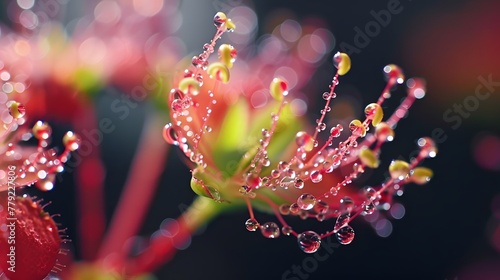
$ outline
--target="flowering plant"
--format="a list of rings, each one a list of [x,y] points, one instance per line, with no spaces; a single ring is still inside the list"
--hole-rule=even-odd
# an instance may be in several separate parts
[[[391,89],[406,81],[402,71],[397,65],[388,65],[384,68],[387,84],[378,100],[366,106],[364,120],[353,119],[345,130],[341,124],[327,125],[327,119],[341,77],[349,72],[352,63],[347,53],[334,54],[333,62],[337,70],[328,89],[317,97],[325,102],[313,129],[307,129],[307,123],[301,119],[304,102],[294,96],[294,89],[289,80],[295,76],[289,72],[278,76],[260,77],[262,73],[278,72],[274,65],[254,57],[246,62],[237,61],[238,51],[231,44],[222,44],[217,49],[217,42],[225,32],[234,30],[236,26],[224,13],[218,12],[214,18],[216,32],[212,40],[203,46],[203,53],[192,58],[191,66],[173,79],[173,88],[167,95],[170,122],[163,129],[163,137],[167,143],[178,146],[187,159],[192,170],[191,188],[199,196],[177,221],[163,224],[159,235],[153,236],[149,245],[136,256],[129,257],[129,248],[121,248],[123,242],[132,236],[143,211],[131,217],[119,210],[96,259],[90,265],[74,266],[67,274],[71,280],[86,277],[131,277],[150,272],[163,263],[199,228],[222,211],[246,205],[249,213],[245,226],[248,231],[260,231],[266,238],[276,238],[282,235],[295,237],[300,249],[306,253],[316,253],[324,238],[335,235],[340,244],[346,245],[352,242],[355,234],[350,224],[357,216],[368,216],[379,210],[387,210],[392,206],[393,196],[400,194],[407,183],[425,184],[432,176],[432,170],[418,166],[424,158],[436,156],[437,149],[430,138],[419,138],[420,154],[409,162],[398,160],[390,162],[388,179],[379,185],[362,188],[356,187],[355,179],[368,169],[378,168],[382,145],[394,138],[394,128],[416,99],[425,96],[425,82],[419,78],[407,79],[408,94],[393,114],[384,121],[383,103],[391,96]],[[5,132],[1,135],[4,141],[1,166],[14,166],[15,174],[4,172],[2,187],[5,191],[15,177],[17,188],[33,183],[45,190],[51,189],[54,174],[61,171],[70,151],[76,150],[81,144],[80,138],[72,132],[67,133],[63,140],[66,150],[59,156],[52,149],[45,150],[51,129],[45,122],[37,122],[31,134],[40,141],[35,151],[24,147],[18,152],[13,142],[29,137],[17,126],[24,123],[24,106],[16,101],[7,101],[3,110]],[[22,272],[11,273],[8,267],[1,268],[10,279],[40,279],[46,276],[56,261],[61,241],[52,218],[28,198],[16,197],[18,222],[31,234],[15,235],[38,245],[36,257],[43,257],[46,262],[28,276],[25,267],[35,260],[23,251]],[[315,230],[303,229],[301,224],[291,227],[294,215],[304,221],[310,219],[331,224],[330,229],[322,233]],[[290,68],[311,66],[290,56],[280,62]],[[277,221],[260,222],[254,209],[275,214]],[[8,256],[9,230],[3,226],[2,241],[2,257]],[[122,206],[129,207],[127,198],[134,191],[126,189]],[[211,61],[211,56],[217,50],[219,61]],[[148,196],[138,202],[147,206]],[[8,212],[3,211],[3,219],[7,222]],[[155,152],[150,147],[148,155]]]

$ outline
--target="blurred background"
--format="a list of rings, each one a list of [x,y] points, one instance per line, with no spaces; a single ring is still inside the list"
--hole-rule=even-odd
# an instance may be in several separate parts
[[[102,15],[97,6],[115,1],[78,1],[74,0],[32,1],[4,1],[0,9],[2,21],[1,35],[4,39],[13,30],[24,30],[27,37],[34,32],[45,32],[38,25],[43,19],[38,12],[44,3],[47,17],[60,22],[67,33],[78,41],[91,31],[104,38],[115,31],[134,42],[147,42],[155,45],[155,56],[144,55],[146,64],[161,56],[166,67],[173,66],[176,59],[202,52],[201,48],[213,35],[212,16],[219,10],[227,12],[235,7],[248,6],[252,10],[243,10],[242,23],[248,20],[247,34],[234,33],[238,45],[253,44],[263,34],[276,32],[275,28],[287,20],[293,25],[311,22],[330,32],[330,47],[323,48],[326,58],[319,60],[313,77],[302,90],[310,100],[308,115],[314,121],[317,103],[328,86],[334,71],[330,58],[337,50],[351,54],[353,66],[351,72],[342,78],[338,102],[346,106],[339,106],[337,120],[360,115],[364,105],[377,99],[385,83],[381,69],[390,62],[399,65],[408,77],[424,77],[427,82],[427,96],[417,101],[396,129],[396,140],[383,148],[383,161],[398,157],[409,158],[420,136],[431,136],[439,145],[439,156],[424,163],[435,171],[434,179],[425,186],[409,186],[399,201],[405,208],[405,218],[391,220],[393,234],[383,238],[363,219],[355,220],[356,237],[352,244],[336,248],[332,254],[322,249],[327,258],[313,262],[297,248],[295,240],[286,237],[270,240],[247,231],[243,224],[247,217],[247,211],[220,216],[193,238],[191,244],[155,273],[158,279],[362,279],[499,279],[500,271],[500,102],[500,2],[492,0],[464,1],[331,1],[197,0],[161,1],[149,0],[140,5],[131,0],[118,3],[135,7],[135,13],[151,18],[149,28],[139,25],[122,10],[122,19],[108,7]],[[134,81],[126,76],[140,66],[116,64],[115,74],[101,73],[112,86],[99,87],[84,102],[94,103],[96,120],[108,118],[117,126],[113,132],[103,135],[99,148],[105,171],[103,178],[105,207],[99,221],[109,221],[117,204],[142,130],[151,110],[166,91],[158,93],[146,102],[138,102],[124,121],[108,110],[115,99],[133,86]],[[155,231],[164,219],[177,217],[194,196],[189,186],[190,173],[177,149],[171,149],[157,190],[139,234],[145,238]],[[41,194],[30,191],[54,202],[48,209],[52,213],[61,213],[59,220],[72,240],[69,245],[77,260],[85,254],[79,247],[78,202],[81,197],[74,186],[77,177],[74,172],[65,172],[53,191]],[[51,109],[40,113],[54,125],[54,139],[60,139],[65,130],[75,128],[69,117],[62,117],[79,108],[55,95]],[[105,22],[120,21],[121,29],[103,31],[96,27],[88,28],[94,20]],[[78,80],[87,79],[83,86],[100,85],[102,81],[94,77],[92,68],[86,68],[89,72],[81,73]],[[295,265],[301,266],[308,262],[310,273],[283,276]],[[87,60],[111,54],[100,54],[94,50],[87,54]],[[383,179],[383,174],[373,174],[374,183]],[[33,10],[37,20],[29,13],[22,15],[21,10]],[[396,96],[388,105],[396,106],[399,100]],[[251,25],[252,19],[256,19],[259,25]],[[223,39],[231,42],[231,33]],[[140,64],[142,58],[133,61]]]

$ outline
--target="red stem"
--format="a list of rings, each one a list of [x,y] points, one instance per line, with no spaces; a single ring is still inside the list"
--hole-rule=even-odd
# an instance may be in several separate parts
[[[75,170],[78,205],[80,216],[78,220],[80,246],[81,255],[83,259],[91,260],[95,258],[96,253],[100,245],[101,237],[103,236],[105,227],[103,186],[104,178],[104,167],[101,160],[99,146],[102,140],[102,135],[95,140],[95,135],[99,136],[101,132],[97,128],[97,124],[96,115],[93,107],[89,106],[82,110],[82,116],[75,118],[74,129],[85,137],[82,140],[82,147],[85,141],[89,150],[88,155],[82,149],[76,152],[75,157],[79,157],[81,161],[79,165]]]
[[[149,206],[158,184],[158,182],[164,168],[169,147],[162,137],[161,133],[164,121],[164,116],[154,115],[148,122],[142,133],[141,140],[135,155],[131,168],[131,172],[126,183],[118,205],[116,209],[107,234],[102,243],[98,256],[101,260],[113,253],[118,253],[116,261],[122,263],[126,257],[130,248],[125,248],[126,241],[136,234],[148,210]]]
[[[207,198],[202,197],[198,197],[186,211],[174,222],[169,223],[161,229],[164,234],[156,235],[150,242],[149,246],[137,256],[129,260],[124,267],[124,271],[127,277],[139,275],[143,273],[150,272],[167,262],[175,255],[178,246],[182,246],[188,242],[195,231],[208,222],[219,213],[225,207],[230,204],[219,203]]]

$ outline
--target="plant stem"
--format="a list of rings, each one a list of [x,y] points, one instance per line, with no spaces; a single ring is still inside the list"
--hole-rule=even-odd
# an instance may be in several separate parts
[[[154,270],[171,259],[177,250],[177,247],[181,246],[190,240],[191,236],[195,231],[208,222],[230,204],[216,202],[208,198],[202,197],[197,197],[191,205],[177,220],[166,225],[162,229],[163,234],[156,236],[151,241],[148,247],[137,256],[129,260],[124,269],[127,276],[135,276],[146,272],[150,272]]]
[[[80,234],[80,246],[81,254],[83,259],[92,260],[95,258],[105,228],[104,209],[104,196],[103,191],[104,175],[105,171],[101,160],[99,147],[101,139],[97,141],[92,139],[85,139],[91,143],[91,148],[89,154],[84,156],[80,153],[81,161],[79,165],[75,170],[79,212],[80,213],[78,226]],[[93,106],[87,106],[83,111],[81,117],[75,118],[74,125],[75,131],[88,131],[93,132],[98,131],[95,111]]]
[[[130,238],[136,234],[148,210],[165,165],[169,145],[163,140],[161,132],[164,124],[164,116],[155,112],[146,122],[147,123],[142,133],[141,139],[132,164],[130,174],[126,183],[106,236],[103,240],[98,256],[100,261],[114,253],[114,261],[122,264],[128,254],[130,248],[124,246]]]

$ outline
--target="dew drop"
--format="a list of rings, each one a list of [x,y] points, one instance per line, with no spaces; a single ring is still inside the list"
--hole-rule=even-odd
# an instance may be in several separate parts
[[[221,196],[218,190],[212,187],[208,186],[206,187],[209,194],[212,199],[216,201],[220,201],[221,197]]]
[[[254,219],[248,219],[245,223],[246,229],[249,231],[256,231],[259,227],[259,223]]]
[[[181,99],[174,99],[171,103],[171,108],[174,112],[178,113],[182,112],[183,108],[183,103]]]
[[[295,188],[299,189],[303,189],[304,185],[304,181],[302,179],[298,178],[297,179],[296,177],[295,182],[294,184]]]
[[[293,231],[292,227],[288,226],[283,226],[282,229],[282,233],[287,236],[290,236],[291,235]]]
[[[299,131],[296,135],[295,141],[299,148],[300,147],[304,149],[304,150],[309,152],[310,151],[314,148],[314,139],[310,135],[303,131]]]
[[[180,130],[178,130],[174,129],[173,125],[169,123],[170,124],[165,125],[163,131],[163,137],[165,141],[169,144],[174,145],[179,145],[178,138],[179,140],[179,136],[178,133],[180,133]]]
[[[295,214],[297,214],[299,212],[300,208],[297,203],[292,203],[290,206],[289,211],[290,209],[290,213]]]
[[[7,149],[5,153],[6,156],[10,156],[14,155],[15,151],[15,146],[11,143],[10,142],[7,146]]]
[[[322,181],[323,177],[320,171],[316,170],[315,170],[311,172],[310,177],[311,181],[314,183],[318,183]]]
[[[261,231],[264,237],[269,238],[275,238],[279,237],[280,233],[280,230],[277,224],[273,222],[267,222],[261,226]]]
[[[300,249],[306,253],[314,253],[320,248],[321,242],[321,238],[316,232],[312,231],[307,231],[302,233],[297,236],[297,241],[300,248]]]
[[[336,236],[340,244],[346,245],[350,244],[353,240],[355,235],[355,233],[352,227],[350,226],[346,226],[342,228],[336,233]]]
[[[319,214],[324,214],[328,211],[329,207],[329,206],[325,201],[319,200],[319,202],[318,200],[314,206],[314,211]]]
[[[51,136],[52,130],[50,126],[44,122],[42,121],[37,121],[33,127],[33,134],[37,139],[42,140],[46,140]]]
[[[339,124],[335,125],[337,126],[331,128],[330,132],[331,136],[336,138],[337,136],[338,138],[343,130],[343,127]]]
[[[279,211],[282,215],[288,215],[290,212],[290,206],[286,204],[282,204],[281,206],[280,204]]]
[[[367,188],[364,188],[363,192],[365,195],[365,196],[368,200],[372,200],[376,199],[377,193],[377,192],[374,188],[370,187],[365,187]]]
[[[190,70],[189,69],[185,69],[184,72],[184,78],[194,77],[194,73]],[[177,89],[177,91],[181,92],[182,93],[181,91]],[[171,94],[173,90],[175,90],[174,88],[171,92]]]
[[[295,182],[293,178],[287,176],[283,178],[280,182],[280,186],[286,189],[290,188],[288,187],[295,184]]]
[[[278,165],[278,170],[282,172],[288,169],[288,163],[284,161],[280,161]]]
[[[205,43],[203,47],[204,50],[208,52],[212,53],[214,50],[213,46],[211,44]],[[215,18],[214,19],[215,21]]]
[[[353,199],[345,195],[340,201],[341,204],[343,208],[343,210],[347,211],[351,211],[354,205]]]
[[[402,84],[404,81],[404,74],[401,68],[396,65],[392,64],[385,66],[383,70],[384,71],[384,75],[387,80],[394,79],[398,84]]]
[[[69,131],[64,135],[63,139],[63,143],[65,146],[65,148],[71,151],[74,151],[78,149],[81,143],[81,138],[76,134],[71,131]]]
[[[367,215],[369,215],[373,214],[375,210],[375,206],[373,202],[371,202],[363,206],[364,213]]]
[[[429,157],[432,158],[436,156],[437,154],[437,148],[435,143],[431,138],[427,137],[422,137],[424,138],[421,138],[417,141],[418,145],[421,149],[420,153],[425,157]]]
[[[260,186],[261,182],[261,181],[260,177],[255,174],[251,173],[247,175],[246,180],[247,186],[249,186],[251,188],[258,188]]]
[[[49,191],[53,189],[55,181],[56,178],[54,174],[48,174],[44,179],[38,180],[35,184],[37,188],[43,191]],[[37,175],[40,176],[40,174]]]
[[[302,194],[297,200],[297,204],[301,210],[309,210],[313,208],[316,203],[317,202],[315,197],[311,194],[309,194],[305,193],[307,194]]]
[[[343,215],[339,215],[337,219],[334,227],[334,231],[337,231],[346,226],[347,226],[350,218],[350,215],[348,214],[341,214]]]

